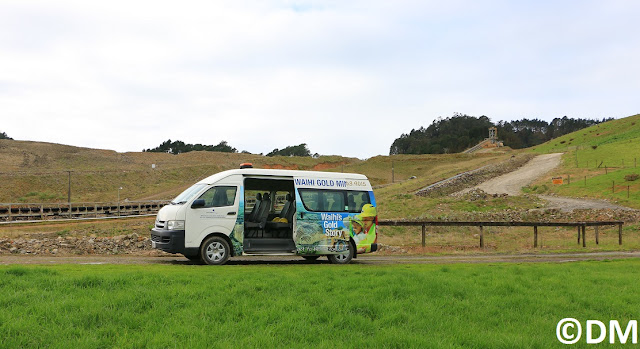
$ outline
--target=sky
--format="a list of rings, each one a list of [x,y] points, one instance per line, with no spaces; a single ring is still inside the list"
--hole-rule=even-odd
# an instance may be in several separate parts
[[[636,19],[640,17],[640,1],[439,1],[170,1],[0,0],[0,131],[15,139],[49,142],[126,152],[152,148],[169,139],[187,143],[218,144],[223,139],[241,152],[264,153],[305,142],[313,153],[364,158],[388,154],[392,142],[401,135],[455,113],[490,117],[492,121],[538,118],[549,121],[556,117],[593,118],[620,118],[640,113],[640,37]]]

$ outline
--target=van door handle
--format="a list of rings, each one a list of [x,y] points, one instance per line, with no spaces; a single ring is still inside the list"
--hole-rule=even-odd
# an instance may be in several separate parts
[[[236,212],[228,212],[227,215],[236,215]]]

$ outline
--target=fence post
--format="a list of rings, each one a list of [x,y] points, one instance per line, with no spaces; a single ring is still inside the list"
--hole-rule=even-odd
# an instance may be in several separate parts
[[[619,233],[619,245],[622,245],[622,223],[620,223],[618,229],[619,227],[618,235]]]
[[[586,188],[587,182],[586,184],[587,180],[587,176],[584,176],[584,184]]]
[[[534,248],[537,248],[538,246],[538,227],[536,226],[534,226]]]
[[[583,247],[586,247],[586,240],[585,236],[586,232],[586,225],[582,225],[582,241]]]
[[[8,209],[8,221],[11,222],[12,220],[12,206],[13,205],[9,204]]]
[[[483,248],[484,248],[484,239],[483,226],[481,225],[479,226],[480,232],[480,247]]]
[[[578,230],[577,239],[577,243],[580,244],[581,238],[580,234],[581,232],[580,226],[577,226],[577,232]]]
[[[568,183],[570,186],[571,183],[571,179],[569,174],[568,176]]]
[[[422,224],[422,247],[425,247],[426,245],[426,228],[425,224]]]
[[[615,193],[615,181],[612,181],[612,193]]]
[[[598,246],[599,244],[599,226],[596,225],[595,228],[595,241]]]
[[[605,166],[605,174],[608,174],[608,169],[606,165]]]

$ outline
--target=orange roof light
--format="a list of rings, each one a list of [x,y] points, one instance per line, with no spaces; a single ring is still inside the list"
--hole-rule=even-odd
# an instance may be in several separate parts
[[[252,163],[243,163],[241,164],[240,165],[240,169],[250,168],[254,168],[253,167]]]

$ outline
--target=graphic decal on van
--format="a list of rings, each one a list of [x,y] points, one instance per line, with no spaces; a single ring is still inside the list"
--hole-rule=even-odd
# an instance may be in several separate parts
[[[298,195],[296,200],[297,212],[295,230],[295,240],[298,253],[304,255],[337,253],[345,251],[348,247],[350,237],[354,239],[358,253],[371,252],[371,244],[377,242],[377,211],[374,200],[369,204],[363,205],[360,213],[334,212],[309,212]]]
[[[349,213],[317,213],[305,212],[301,202],[298,205],[298,211],[303,210],[303,219],[297,217],[296,222],[295,237],[297,252],[304,255],[315,254],[324,254],[341,252],[346,250],[348,246],[349,236]]]
[[[346,180],[334,179],[310,178],[295,178],[294,183],[297,188],[308,188],[331,189],[365,190],[370,187],[368,181],[345,179]]]
[[[370,204],[367,204],[362,207],[361,213],[350,217],[350,235],[353,237],[357,247],[357,253],[371,252],[371,244],[377,242],[377,225],[376,223],[377,211],[376,207]]]
[[[239,194],[239,204],[236,221],[233,230],[229,236],[233,246],[232,247],[234,250],[234,255],[238,256],[242,255],[243,251],[244,224],[244,187],[240,185],[238,196]]]

